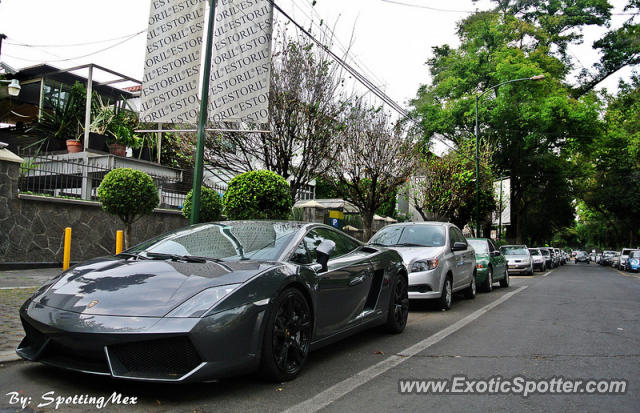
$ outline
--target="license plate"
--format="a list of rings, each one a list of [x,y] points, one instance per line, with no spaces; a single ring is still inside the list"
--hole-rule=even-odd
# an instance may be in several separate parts
[[[518,266],[516,265],[510,265],[507,267],[511,268],[515,268]]]

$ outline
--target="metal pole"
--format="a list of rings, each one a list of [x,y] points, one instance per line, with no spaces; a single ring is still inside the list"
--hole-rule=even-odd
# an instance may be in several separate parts
[[[2,41],[8,37],[4,34],[0,33],[0,54],[1,56],[2,45]]]
[[[501,240],[501,226],[503,209],[502,208],[502,203],[503,183],[503,179],[501,176],[500,181],[500,190],[499,211],[499,215],[498,236],[498,240]]]
[[[192,205],[190,223],[196,225],[199,221],[200,198],[203,175],[203,158],[205,134],[205,130],[207,119],[209,83],[212,54],[212,44],[215,13],[215,0],[209,0],[210,9],[208,21],[207,25],[208,29],[207,35],[202,83],[201,88],[201,97],[196,150],[192,196]]]
[[[91,118],[91,111],[92,89],[92,85],[93,65],[89,65],[87,82],[86,95],[85,118],[84,127],[85,125],[84,136],[84,151],[86,152],[88,148],[89,142],[89,138]]]
[[[479,137],[478,114],[478,94],[475,97],[475,151],[476,149],[475,157],[476,169],[475,173],[476,177],[476,237],[480,237],[480,217],[479,210],[480,206],[479,195],[480,188],[479,181]]]

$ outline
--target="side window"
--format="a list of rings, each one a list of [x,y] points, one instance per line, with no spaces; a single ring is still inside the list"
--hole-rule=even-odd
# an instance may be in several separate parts
[[[497,249],[497,248],[494,243],[493,240],[489,239],[488,241],[489,247],[489,251],[492,252],[496,251]]]
[[[335,231],[328,229],[322,228],[318,228],[314,230],[322,239],[327,239],[335,242],[336,248],[332,258],[338,257],[347,254],[352,251],[356,249],[359,245],[358,243],[343,235]]]
[[[460,230],[454,227],[451,228],[453,237],[453,242],[461,242],[465,244],[465,245],[469,245],[468,244],[465,238]]]

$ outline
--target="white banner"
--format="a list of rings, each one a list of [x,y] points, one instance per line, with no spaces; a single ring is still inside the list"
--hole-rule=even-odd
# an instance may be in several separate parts
[[[144,75],[141,96],[141,122],[180,123],[196,123],[199,111],[198,87],[199,83],[206,0],[152,0],[148,28]]]
[[[497,206],[498,210],[492,214],[492,220],[494,225],[498,225],[500,222],[499,217],[500,219],[500,199],[502,199],[502,216],[501,225],[511,225],[510,196],[510,178],[508,178],[503,180],[494,182],[494,195],[497,202]]]
[[[267,0],[218,0],[216,4],[214,30],[214,45],[210,80],[209,119],[215,122],[226,121],[235,122],[268,123],[268,98],[269,94],[273,5]]]

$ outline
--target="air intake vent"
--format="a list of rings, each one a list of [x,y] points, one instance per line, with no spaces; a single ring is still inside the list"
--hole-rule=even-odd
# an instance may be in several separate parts
[[[114,374],[121,376],[169,379],[177,379],[196,368],[202,362],[191,342],[185,335],[167,338],[114,345],[108,347],[112,367]]]

